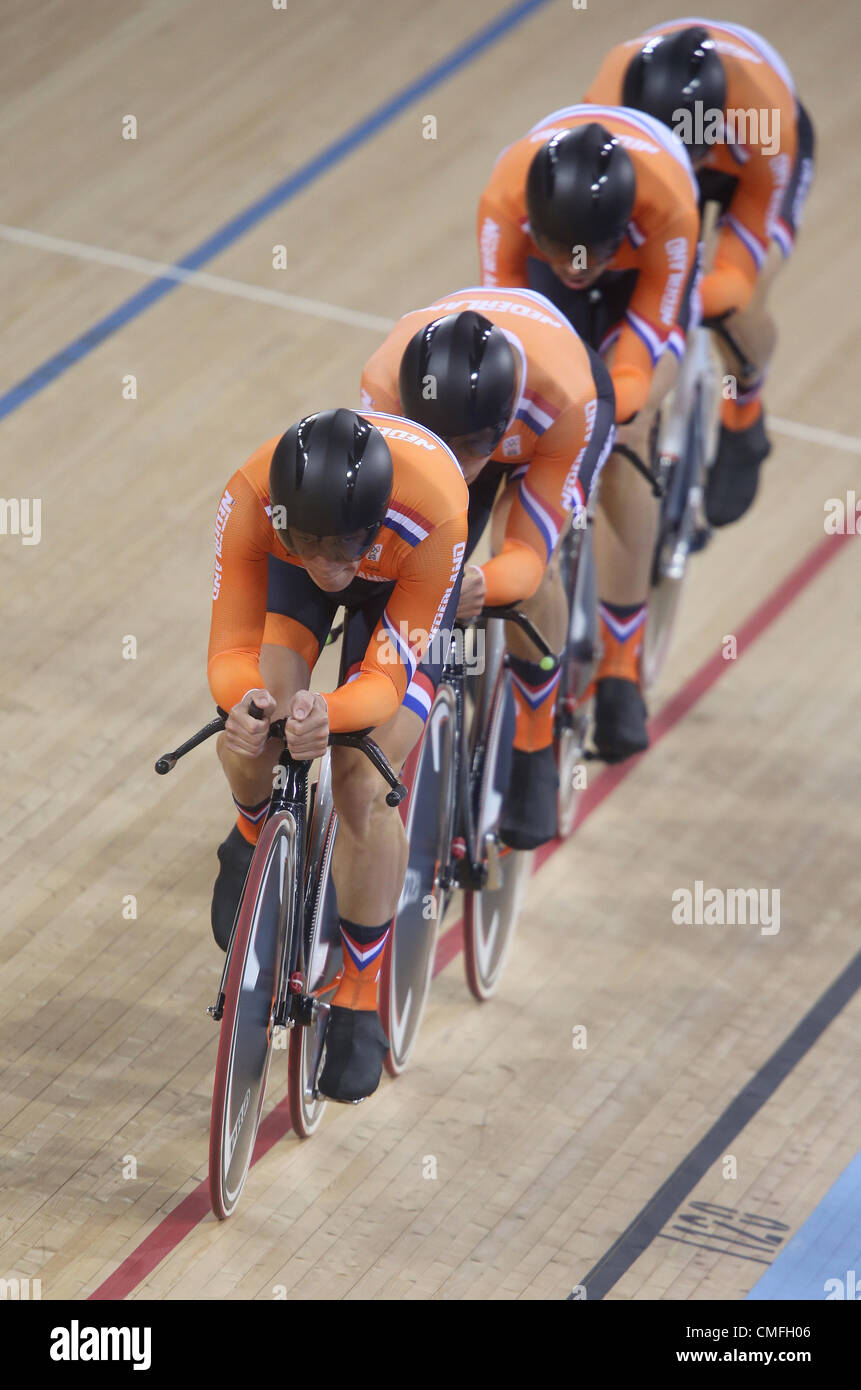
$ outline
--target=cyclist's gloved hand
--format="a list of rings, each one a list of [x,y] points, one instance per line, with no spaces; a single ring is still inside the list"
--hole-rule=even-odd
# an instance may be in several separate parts
[[[275,713],[276,701],[265,688],[249,690],[240,702],[233,706],[229,713],[225,727],[226,746],[230,751],[251,757],[258,757],[264,750],[268,736],[270,722]],[[265,714],[263,719],[254,718],[249,712],[252,702]]]
[[[486,580],[482,569],[475,565],[467,565],[464,571],[456,617],[462,621],[467,621],[477,616],[484,605],[486,590]]]
[[[322,756],[328,746],[329,730],[328,707],[322,694],[299,690],[293,697],[285,724],[285,735],[288,749],[292,757],[302,760],[310,760]]]

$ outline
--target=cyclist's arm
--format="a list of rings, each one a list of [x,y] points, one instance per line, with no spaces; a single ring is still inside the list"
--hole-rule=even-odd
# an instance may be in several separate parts
[[[399,397],[390,372],[386,370],[390,354],[386,350],[385,343],[366,363],[362,374],[360,396],[362,410],[373,411],[397,415],[401,414]]]
[[[684,335],[678,325],[678,316],[696,253],[698,220],[692,201],[690,207],[675,212],[658,231],[650,234],[641,251],[639,275],[622,326],[611,370],[616,397],[616,419],[620,424],[629,420],[646,404],[654,369],[674,332],[683,343]]]
[[[497,185],[499,176],[499,164],[492,180],[482,195],[479,203],[477,229],[478,235],[481,281],[482,286],[497,285],[528,288],[527,260],[532,243]]]
[[[704,316],[710,318],[745,308],[753,296],[757,279],[769,249],[773,200],[778,201],[792,167],[791,155],[785,152],[769,157],[755,149],[740,175],[736,189],[719,229],[712,269],[703,279],[701,289]]]
[[[569,511],[580,508],[585,500],[578,481],[580,471],[594,479],[595,466],[584,466],[591,450],[600,448],[601,441],[594,439],[595,404],[593,400],[570,406],[540,440],[533,458],[519,477],[500,552],[482,566],[487,588],[485,603],[489,606],[502,606],[529,598],[538,588]]]
[[[436,527],[409,555],[367,648],[357,677],[325,696],[332,733],[379,726],[396,712],[430,641],[440,623],[461,570],[467,531],[465,503],[463,511]]]
[[[268,546],[271,530],[262,502],[241,472],[237,472],[230,480],[219,505],[215,531],[215,562],[207,675],[216,703],[229,710],[250,690],[265,686],[258,665],[266,615],[268,576]]]

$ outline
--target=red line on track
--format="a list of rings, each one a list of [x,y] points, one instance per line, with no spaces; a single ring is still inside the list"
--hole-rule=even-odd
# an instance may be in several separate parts
[[[180,1202],[98,1288],[89,1296],[89,1300],[119,1300],[131,1293],[210,1211],[208,1181],[203,1182]],[[828,535],[803,558],[742,625],[736,636],[739,659],[841,550],[843,543],[851,537],[847,535]],[[702,664],[650,722],[650,749],[655,747],[734,664],[717,653]],[[587,819],[631,772],[646,754],[605,770],[582,795],[575,829]],[[251,1166],[291,1130],[286,1098],[261,1122]],[[440,973],[463,948],[463,921],[459,919],[439,938],[433,975]],[[565,842],[558,839],[536,851],[533,872],[537,871]]]

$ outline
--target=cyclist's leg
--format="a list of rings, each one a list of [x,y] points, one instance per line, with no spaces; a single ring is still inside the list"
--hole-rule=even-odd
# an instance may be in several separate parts
[[[733,390],[723,393],[717,453],[708,475],[705,499],[706,516],[711,525],[717,527],[737,521],[751,506],[758,487],[760,466],[770,452],[761,395],[776,342],[776,326],[768,306],[769,292],[783,265],[784,255],[777,243],[772,242],[758,277],[754,295],[745,309],[729,315],[721,324],[743,355],[742,359],[722,336],[714,335],[726,379],[731,379]]]
[[[560,671],[559,658],[554,667],[542,667],[538,653],[519,628],[511,624],[506,635],[514,689],[516,720],[511,778],[500,828],[501,838],[512,848],[531,849],[555,837],[558,831],[557,814],[558,777],[553,742],[555,710]],[[612,444],[614,429],[614,394],[609,372],[596,353],[589,349],[598,403],[591,436],[584,452],[574,496],[575,521],[585,521],[585,504],[596,483]],[[559,565],[567,527],[560,534],[537,591],[520,605],[561,659],[569,624],[568,599]],[[514,478],[493,511],[491,542],[495,554],[501,548],[516,482]]]
[[[768,303],[775,280],[793,249],[812,178],[815,140],[813,128],[805,108],[798,104],[798,144],[794,166],[773,225],[773,239],[758,276],[753,297],[744,310],[734,312],[722,322],[722,328],[738,346],[746,361],[742,361],[723,337],[715,335],[726,375],[735,379],[736,391],[722,399],[719,449],[708,478],[705,502],[707,518],[713,526],[728,524],[740,518],[752,504],[757,490],[760,466],[770,452],[761,395],[776,345],[777,331]]]
[[[326,1061],[317,1086],[324,1095],[336,1100],[358,1100],[373,1093],[379,1084],[383,1057],[388,1046],[378,1015],[378,982],[389,929],[404,883],[409,849],[399,812],[385,804],[388,787],[366,757],[353,748],[337,747],[332,749],[333,801],[338,814],[338,832],[332,854],[332,875],[336,890],[344,956],[344,976],[333,998],[326,1044]],[[420,736],[442,671],[460,590],[456,583],[439,629],[394,715],[371,733],[393,767],[400,770]],[[351,617],[344,654],[344,669],[347,680],[362,659],[389,593],[388,588]]]
[[[599,503],[592,532],[600,607],[603,659],[597,678],[595,710],[595,737],[600,753],[609,760],[618,761],[647,747],[646,708],[639,689],[638,664],[659,511],[651,486],[622,454],[614,452],[602,471]],[[560,283],[547,266],[531,257],[528,263],[529,284],[555,302],[588,345],[608,361],[638,275],[636,271],[605,274],[589,292],[569,290]],[[658,407],[676,377],[677,361],[668,350],[657,363],[647,404],[634,420],[617,431],[617,442],[635,450],[644,463],[649,463],[649,441]],[[693,267],[679,313],[679,325],[684,331],[691,310],[696,271]]]
[[[266,623],[259,662],[262,681],[276,702],[275,719],[287,713],[293,694],[308,686],[311,671],[340,600],[318,589],[304,569],[270,557]],[[220,869],[213,891],[211,917],[213,933],[222,950],[227,948],[237,908],[254,849],[268,809],[273,783],[273,771],[281,752],[276,740],[269,741],[256,759],[229,749],[223,734],[217,739],[217,749],[237,810],[237,821],[218,849]]]
[[[660,507],[648,480],[638,473],[626,456],[614,450],[602,473],[599,500],[593,535],[603,656],[596,677],[595,723],[594,736],[598,752],[609,761],[619,761],[648,747],[645,704],[639,686],[639,658],[647,610],[647,601]],[[615,443],[630,448],[647,467],[650,462],[650,443],[661,402],[672,387],[678,371],[678,359],[668,349],[656,364],[646,405],[631,422],[618,428]]]

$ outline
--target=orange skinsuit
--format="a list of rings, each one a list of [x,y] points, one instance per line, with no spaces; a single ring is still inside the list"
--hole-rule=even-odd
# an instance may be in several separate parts
[[[738,182],[718,237],[712,271],[700,283],[703,311],[707,318],[747,306],[772,237],[786,255],[792,243],[792,231],[777,213],[792,170],[797,146],[796,98],[793,80],[781,58],[761,37],[742,27],[695,18],[687,18],[660,25],[610,50],[583,100],[606,106],[620,101],[626,67],[651,37],[694,26],[705,28],[715,44],[726,73],[726,111],[769,113],[769,133],[778,136],[774,122],[779,119],[778,152],[765,153],[758,123],[756,142],[709,144],[709,153],[699,168],[732,175]]]
[[[394,483],[386,519],[375,544],[363,558],[356,578],[394,581],[394,587],[366,650],[358,675],[336,691],[324,694],[332,733],[377,727],[396,712],[426,648],[440,622],[461,567],[467,533],[468,490],[455,458],[436,436],[407,420],[365,411],[362,415],[386,437],[393,459]],[[217,703],[227,710],[242,700],[248,690],[265,686],[258,666],[261,644],[268,641],[296,649],[312,668],[319,653],[318,639],[299,621],[274,613],[267,615],[268,556],[305,568],[286,551],[270,523],[269,468],[277,437],[262,445],[231,478],[220,502],[215,529],[215,569],[208,666],[209,685]]]
[[[483,285],[528,286],[527,258],[543,260],[529,233],[525,193],[528,171],[535,154],[555,134],[597,121],[619,140],[631,158],[636,176],[636,197],[626,237],[608,264],[607,271],[636,269],[639,273],[621,329],[611,372],[617,400],[616,420],[628,421],[646,402],[655,364],[667,346],[681,356],[685,335],[677,319],[688,280],[694,266],[699,232],[698,194],[686,150],[667,128],[640,112],[578,105],[552,113],[501,153],[479,203],[478,234]]]
[[[526,290],[501,291],[477,287],[451,293],[431,305],[405,315],[365,365],[361,382],[363,407],[399,411],[398,378],[402,355],[410,338],[435,319],[467,310],[477,311],[505,332],[522,369],[521,395],[512,421],[491,459],[512,467],[520,482],[510,511],[501,552],[482,566],[487,588],[486,605],[501,606],[530,597],[538,588],[569,511],[579,512],[586,501],[578,474],[593,433],[597,411],[596,388],[588,352],[564,316],[545,297]],[[609,430],[604,458],[613,439]]]

